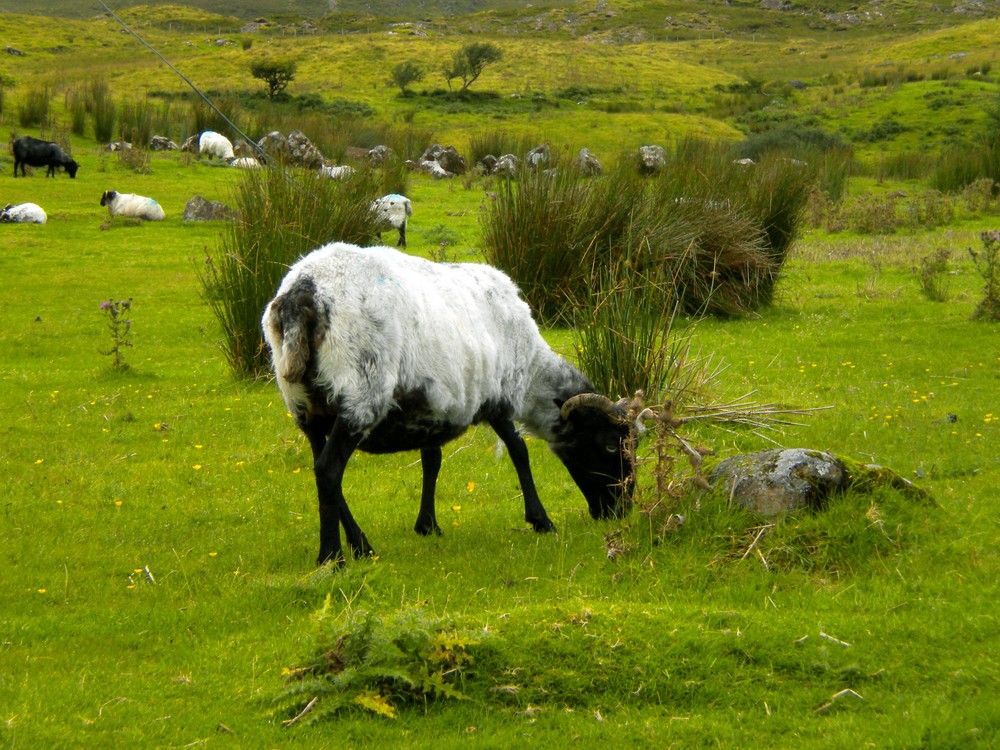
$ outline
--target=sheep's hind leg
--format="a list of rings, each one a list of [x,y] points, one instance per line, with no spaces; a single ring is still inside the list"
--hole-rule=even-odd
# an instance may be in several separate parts
[[[374,555],[374,551],[351,514],[342,490],[342,482],[347,463],[360,441],[360,437],[349,430],[342,420],[336,419],[328,437],[325,436],[325,426],[329,423],[322,419],[304,428],[313,450],[320,519],[320,547],[317,564],[321,565],[329,561],[343,566],[344,560],[340,537],[340,526],[343,525],[347,542],[356,558]]]
[[[421,449],[421,462],[423,478],[420,508],[414,529],[419,534],[425,536],[433,534],[441,536],[442,532],[436,519],[435,506],[435,495],[436,483],[442,461],[442,452],[440,447]]]
[[[490,421],[491,426],[504,443],[516,471],[524,497],[525,511],[525,520],[532,525],[536,532],[555,532],[556,528],[549,518],[537,494],[530,467],[528,450],[523,439],[510,419],[502,417]]]

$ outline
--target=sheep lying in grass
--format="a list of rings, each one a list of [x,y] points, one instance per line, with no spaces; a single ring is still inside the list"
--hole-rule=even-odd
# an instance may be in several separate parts
[[[232,161],[234,158],[233,146],[229,139],[222,135],[213,131],[204,131],[199,138],[199,155],[206,155],[211,159],[214,157],[226,161]]]
[[[45,212],[41,207],[34,203],[24,203],[16,205],[8,204],[0,213],[0,222],[7,223],[26,223],[45,224],[47,220],[47,216]]]
[[[398,247],[406,248],[406,239],[405,232],[408,218],[413,215],[411,201],[404,196],[397,194],[388,194],[372,202],[370,209],[377,215],[380,225],[378,236],[380,242],[382,229],[391,227],[397,229],[399,233]]]
[[[120,194],[113,190],[103,192],[100,204],[107,207],[112,218],[116,216],[121,216],[152,221],[165,220],[164,210],[154,199],[136,194]]]
[[[511,279],[488,265],[436,263],[386,247],[366,248],[335,242],[315,250],[292,266],[263,315],[262,326],[285,405],[311,444],[319,502],[320,540],[318,563],[343,562],[340,525],[355,556],[374,554],[370,544],[351,514],[342,491],[343,472],[354,450],[382,454],[419,449],[424,476],[416,532],[425,535],[440,533],[434,509],[435,484],[442,460],[442,446],[464,433],[471,424],[487,422],[506,445],[524,496],[525,518],[538,533],[556,530],[537,495],[529,463],[529,452],[514,423],[520,421],[549,444],[581,490],[595,519],[622,515],[628,506],[632,485],[636,419],[634,406],[598,395],[587,378],[548,346]]]
[[[262,167],[261,161],[253,157],[240,157],[238,158],[234,158],[230,163],[231,167],[239,169],[258,169]]]
[[[347,165],[335,166],[328,166],[324,165],[319,167],[319,172],[325,176],[337,180],[342,180],[347,178],[354,174],[357,171],[352,167]]]

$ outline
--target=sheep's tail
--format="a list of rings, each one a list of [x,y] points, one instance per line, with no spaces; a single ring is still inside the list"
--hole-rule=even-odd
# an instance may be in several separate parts
[[[292,290],[275,298],[268,307],[265,324],[267,337],[272,349],[272,354],[276,375],[290,383],[302,383],[312,357],[312,346],[317,318],[314,294],[312,288],[307,290]]]

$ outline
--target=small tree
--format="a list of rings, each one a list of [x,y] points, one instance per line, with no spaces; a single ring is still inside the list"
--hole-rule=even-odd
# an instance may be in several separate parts
[[[297,65],[294,61],[288,60],[266,59],[260,59],[251,63],[250,70],[252,77],[264,81],[268,87],[268,98],[273,100],[277,94],[283,91],[294,78]]]
[[[450,86],[452,78],[461,78],[462,82],[461,93],[465,93],[471,84],[476,81],[486,67],[501,60],[504,52],[496,45],[489,43],[470,43],[454,53],[450,65],[446,66],[443,72]]]
[[[425,73],[416,62],[408,61],[396,65],[392,70],[391,75],[391,83],[399,87],[402,94],[406,95],[408,86],[423,79]]]

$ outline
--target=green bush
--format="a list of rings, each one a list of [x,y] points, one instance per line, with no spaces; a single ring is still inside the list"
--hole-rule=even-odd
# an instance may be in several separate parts
[[[232,373],[240,378],[260,378],[269,371],[269,360],[260,329],[260,320],[265,306],[272,297],[289,266],[299,257],[324,244],[335,241],[370,244],[376,234],[375,220],[369,209],[371,200],[381,194],[381,175],[373,171],[359,171],[350,179],[342,181],[331,180],[315,171],[286,172],[279,169],[245,170],[236,184],[232,203],[237,217],[226,225],[216,256],[207,258],[199,273],[204,295],[223,332],[222,348]]]

